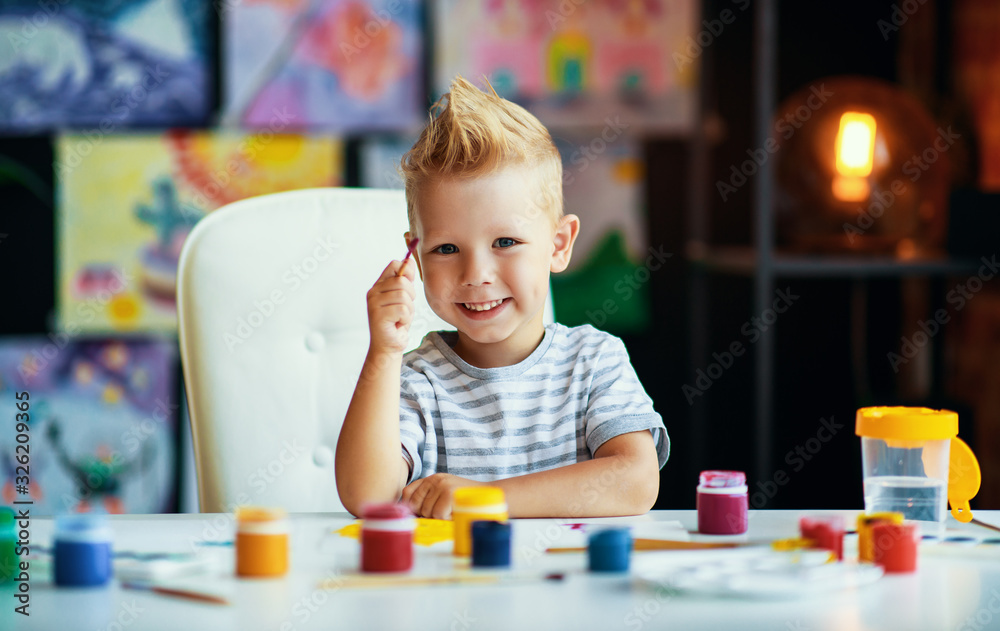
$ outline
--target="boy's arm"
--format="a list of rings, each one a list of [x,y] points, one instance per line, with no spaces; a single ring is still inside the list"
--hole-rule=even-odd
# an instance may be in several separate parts
[[[657,499],[659,488],[659,468],[656,450],[651,432],[643,430],[619,435],[608,440],[597,449],[593,459],[545,471],[532,473],[491,483],[504,489],[511,517],[596,517],[644,514],[650,510]]]
[[[401,264],[393,260],[367,295],[371,339],[369,349],[340,433],[336,450],[335,469],[338,492],[343,504],[352,514],[359,515],[363,504],[369,502],[398,500],[407,478],[408,470],[402,456],[399,424],[400,376],[403,355],[413,314],[414,274],[412,266],[402,267],[402,275],[396,276]]]
[[[642,514],[651,509],[657,497],[659,488],[659,469],[656,449],[650,431],[643,430],[618,435],[608,440],[598,448],[593,459],[545,471],[532,473],[488,483],[504,489],[510,517],[598,517]],[[451,515],[453,490],[457,487],[484,484],[448,474],[436,474],[407,485],[402,498],[419,516],[448,519]]]

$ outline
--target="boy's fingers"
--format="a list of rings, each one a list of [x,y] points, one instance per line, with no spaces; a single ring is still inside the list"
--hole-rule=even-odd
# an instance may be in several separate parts
[[[419,479],[404,487],[401,498],[401,502],[405,504],[412,509],[414,505],[420,505],[416,500],[418,493],[421,500],[423,496],[427,492],[425,488],[421,494],[421,490],[424,485],[423,483],[425,479]]]
[[[372,326],[381,326],[386,324],[409,325],[413,319],[413,313],[411,309],[403,305],[390,305],[385,307],[379,307],[379,312],[377,319],[373,317]]]
[[[412,261],[412,257],[404,264],[402,261],[396,260],[391,261],[383,271],[378,280],[381,281],[395,277],[403,277],[408,278],[412,283],[416,277],[415,266]]]
[[[431,517],[437,519],[451,519],[452,501],[452,494],[450,490],[444,489],[438,496],[431,510]]]
[[[416,266],[413,260],[413,256],[404,262],[400,263],[400,267],[396,273],[399,276],[406,277],[412,282],[414,282],[416,278]]]
[[[413,282],[409,279],[405,277],[397,277],[393,276],[380,281],[373,286],[369,294],[374,295],[394,292],[398,291],[406,293],[412,298],[416,296],[415,288]]]
[[[387,266],[380,275],[377,282],[383,281],[389,278],[397,276],[396,272],[399,268],[400,262],[393,259]]]
[[[386,301],[384,304],[388,304],[406,302],[412,303],[413,298],[408,291],[401,287],[394,287],[396,288],[388,289],[377,293],[373,296],[377,299],[375,300]]]
[[[441,488],[435,488],[433,489],[429,489],[420,504],[420,514],[425,517],[432,518],[437,518],[434,512],[434,508],[441,496]]]

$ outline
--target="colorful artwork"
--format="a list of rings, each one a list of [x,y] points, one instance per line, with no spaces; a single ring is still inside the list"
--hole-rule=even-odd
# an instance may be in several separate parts
[[[566,325],[589,324],[616,333],[636,332],[649,324],[649,304],[648,273],[638,270],[644,266],[649,251],[642,191],[644,172],[639,143],[623,134],[616,136],[597,134],[590,136],[578,133],[570,137],[557,134],[554,139],[563,160],[564,212],[580,216],[581,229],[575,245],[571,264],[567,271],[552,277],[553,299],[557,319]]]
[[[367,137],[362,142],[360,148],[361,185],[366,188],[403,189],[404,185],[399,169],[402,157],[413,145],[418,139],[414,137]]]
[[[636,140],[622,134],[614,137],[599,134],[589,135],[580,132],[573,134],[555,134],[554,140],[563,162],[564,211],[581,217],[582,229],[575,245],[570,270],[578,268],[611,232],[620,232],[623,236],[626,258],[638,262],[644,259],[647,246],[646,221],[642,192],[643,188],[644,168],[640,145]]]
[[[0,131],[21,132],[68,127],[92,127],[91,133],[103,135],[134,126],[179,126],[204,124],[210,109],[206,4],[196,0],[138,0],[108,3],[91,0],[70,3],[6,0],[0,4],[0,86]]]
[[[692,128],[697,64],[685,53],[696,24],[700,6],[691,0],[595,0],[583,3],[554,0],[442,0],[437,3],[434,22],[437,38],[435,84],[436,94],[447,92],[451,79],[460,74],[476,82],[485,75],[500,95],[526,106],[550,127],[605,124],[609,114],[637,131],[686,132]]]
[[[197,220],[207,213],[234,201],[263,194],[312,187],[335,186],[341,184],[342,144],[334,139],[264,133],[251,135],[175,132],[156,136],[118,136],[95,143],[83,136],[62,136],[56,143],[56,164],[59,234],[58,309],[61,328],[71,334],[77,331],[172,331],[176,329],[176,270],[184,240]]]
[[[73,340],[61,334],[48,337],[7,339],[0,343],[0,398],[15,402],[15,393],[27,393],[29,454],[27,484],[17,478],[26,472],[17,469],[15,435],[0,435],[0,490],[4,505],[30,498],[32,516],[72,512],[144,513],[174,512],[176,503],[177,400],[175,394],[176,344],[162,340]]]
[[[424,97],[421,85],[423,48],[420,19],[420,3],[416,0],[259,0],[232,5],[224,15],[224,118],[229,123],[251,128],[264,128],[275,111],[288,112],[294,129],[320,129],[342,131],[410,130],[422,122]]]

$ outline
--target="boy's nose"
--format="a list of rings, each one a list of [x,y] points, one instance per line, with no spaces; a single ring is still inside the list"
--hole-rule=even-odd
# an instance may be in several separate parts
[[[493,277],[493,268],[489,257],[475,253],[468,256],[463,272],[461,280],[462,284],[468,286],[475,286],[492,283]]]

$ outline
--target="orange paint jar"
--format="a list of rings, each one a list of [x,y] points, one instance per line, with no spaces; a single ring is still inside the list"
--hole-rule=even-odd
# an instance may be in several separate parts
[[[237,528],[235,545],[236,559],[236,575],[244,577],[273,577],[282,576],[287,573],[289,564],[289,524],[285,510],[254,507],[240,507],[237,513]]]

